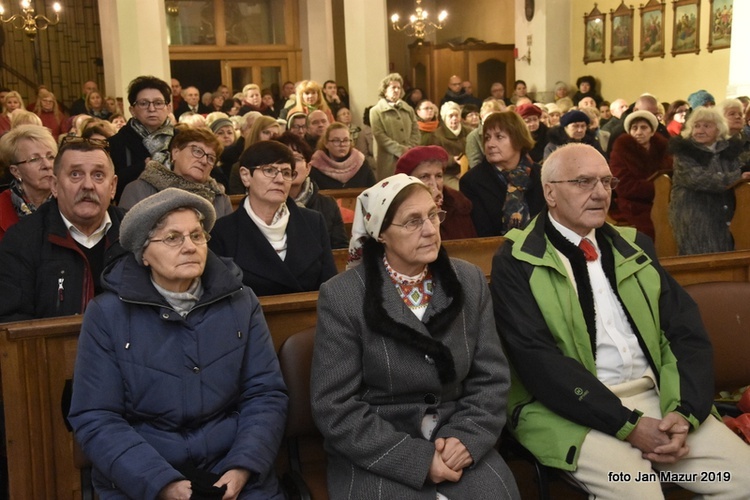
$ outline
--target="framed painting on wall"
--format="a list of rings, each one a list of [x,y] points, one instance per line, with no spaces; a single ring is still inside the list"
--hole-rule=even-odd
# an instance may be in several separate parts
[[[606,58],[605,53],[605,24],[606,14],[600,13],[595,2],[594,9],[588,14],[584,16],[585,30],[584,43],[585,41],[584,54],[584,63],[587,64],[591,62],[605,62]]]
[[[633,60],[633,28],[634,10],[632,6],[628,9],[623,0],[616,10],[610,10],[611,24],[611,45],[610,62],[626,59]]]
[[[709,42],[707,48],[709,52],[717,49],[728,48],[731,44],[731,37],[733,10],[733,0],[710,0],[710,13]]]
[[[664,57],[665,53],[664,44],[664,28],[665,4],[660,0],[649,0],[648,3],[640,7],[641,28],[640,41],[640,49],[639,56],[641,60],[651,57]]]
[[[700,13],[700,0],[673,0],[673,6],[674,10],[672,54],[674,57],[678,54],[691,53],[697,54],[700,52],[699,41]]]

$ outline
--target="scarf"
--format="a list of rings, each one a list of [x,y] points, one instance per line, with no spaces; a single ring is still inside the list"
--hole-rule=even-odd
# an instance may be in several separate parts
[[[14,179],[10,182],[11,200],[13,206],[19,218],[29,215],[35,212],[39,208],[26,199],[21,181]],[[53,198],[51,193],[45,201],[45,202]]]
[[[512,170],[499,170],[499,174],[506,185],[507,191],[502,213],[502,233],[504,234],[511,229],[516,228],[522,228],[526,226],[530,220],[530,216],[528,204],[525,199],[525,191],[529,189],[531,185],[530,172],[531,168],[520,165]]]
[[[435,120],[428,122],[418,120],[418,126],[420,131],[427,133],[433,133],[437,129],[439,125],[439,121]]]
[[[203,294],[203,290],[201,278],[197,277],[193,281],[188,289],[184,292],[174,292],[163,288],[156,283],[152,277],[151,281],[156,290],[160,293],[174,310],[184,318],[194,307]]]
[[[221,190],[218,184],[214,179],[209,177],[208,181],[202,184],[183,178],[167,168],[165,165],[155,161],[149,161],[139,178],[160,191],[171,187],[180,189],[200,196],[213,203],[216,196],[221,194]]]
[[[301,207],[306,208],[309,201],[314,193],[314,189],[312,181],[308,176],[301,186],[300,192],[294,200],[297,206]]]
[[[153,132],[149,132],[145,126],[132,117],[129,121],[130,126],[142,139],[143,145],[149,151],[152,160],[162,163],[167,159],[169,154],[168,147],[174,135],[174,128],[167,119],[158,129]]]
[[[336,161],[329,156],[326,151],[320,150],[316,150],[312,157],[310,164],[325,175],[345,184],[356,174],[365,162],[364,154],[352,147],[348,156],[341,161]]]
[[[289,220],[290,213],[285,203],[282,203],[274,216],[270,225],[265,223],[252,209],[249,202],[249,196],[245,200],[245,209],[252,220],[283,262],[287,252],[287,236],[286,231]]]

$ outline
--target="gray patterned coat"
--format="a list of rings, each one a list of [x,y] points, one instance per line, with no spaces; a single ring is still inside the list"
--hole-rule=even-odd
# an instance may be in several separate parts
[[[402,302],[382,263],[382,247],[370,240],[365,248],[363,265],[330,279],[320,290],[311,390],[314,419],[325,438],[325,447],[328,454],[328,486],[331,499],[435,499],[436,490],[452,500],[519,498],[513,476],[494,448],[504,424],[509,378],[508,365],[495,330],[489,290],[481,270],[461,260],[450,260],[442,248],[438,260],[430,265],[436,287],[422,322]],[[457,483],[444,482],[436,486],[429,481],[428,473],[434,451],[433,439],[455,437],[465,445],[475,461]],[[439,422],[430,440],[424,439],[419,428],[426,412],[435,412]]]

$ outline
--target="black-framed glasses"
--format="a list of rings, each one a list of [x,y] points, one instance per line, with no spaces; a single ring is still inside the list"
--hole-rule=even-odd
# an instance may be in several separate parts
[[[105,140],[75,136],[65,136],[61,142],[58,154],[59,155],[66,149],[79,149],[83,150],[94,149],[99,149],[103,150],[109,155],[109,143]],[[83,145],[85,147],[75,147]]]
[[[294,180],[297,176],[297,172],[291,169],[281,169],[275,166],[271,165],[263,165],[261,166],[249,167],[249,170],[260,170],[264,176],[274,179],[280,173],[282,177],[285,181],[290,181]]]
[[[565,183],[576,184],[581,190],[588,191],[592,191],[599,182],[601,182],[603,187],[608,190],[611,190],[616,188],[620,181],[617,177],[608,176],[603,178],[591,177],[585,177],[569,180],[548,181],[551,183]]]
[[[436,229],[440,223],[444,222],[447,214],[447,212],[443,210],[438,210],[438,211],[431,213],[425,218],[414,218],[407,221],[403,224],[398,224],[392,223],[391,225],[404,228],[407,232],[414,232],[422,229],[426,221],[430,221]]]
[[[150,239],[149,242],[161,242],[170,247],[181,247],[188,237],[192,243],[197,246],[204,245],[211,239],[210,235],[205,231],[195,231],[186,235],[186,234],[174,232],[170,232],[162,238],[158,239]]]
[[[209,153],[197,146],[193,145],[191,147],[191,154],[197,159],[201,159],[205,157],[210,164],[213,165],[217,162],[217,156]]]
[[[348,139],[329,139],[329,142],[336,146],[347,146],[351,144],[351,139],[346,138]]]
[[[56,155],[49,153],[45,155],[33,157],[29,159],[12,163],[11,164],[16,166],[20,165],[27,164],[32,167],[41,169],[43,166],[43,161],[46,160],[50,163],[53,163],[56,157]]]
[[[163,109],[167,104],[165,100],[158,99],[153,101],[151,101],[144,99],[140,99],[142,100],[137,100],[134,104],[135,107],[145,110],[152,106],[157,110]]]
[[[307,129],[307,125],[305,124],[293,124],[291,127],[292,130],[300,130]]]

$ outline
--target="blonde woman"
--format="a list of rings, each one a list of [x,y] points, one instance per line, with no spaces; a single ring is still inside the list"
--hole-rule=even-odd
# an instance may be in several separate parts
[[[63,132],[63,125],[68,116],[61,111],[54,95],[48,89],[40,89],[37,95],[37,104],[35,111],[41,120],[43,125],[51,131],[53,137],[57,140],[58,136]]]
[[[329,119],[329,123],[333,123],[335,119],[323,95],[322,88],[319,83],[312,80],[307,80],[302,82],[297,86],[296,97],[296,105],[289,110],[287,116],[290,116],[296,112],[301,112],[308,116],[312,111],[319,110],[325,112]]]
[[[3,111],[0,115],[0,135],[4,134],[10,130],[11,126],[11,114],[18,109],[25,109],[23,100],[20,94],[16,91],[11,91],[6,94],[4,107]]]

